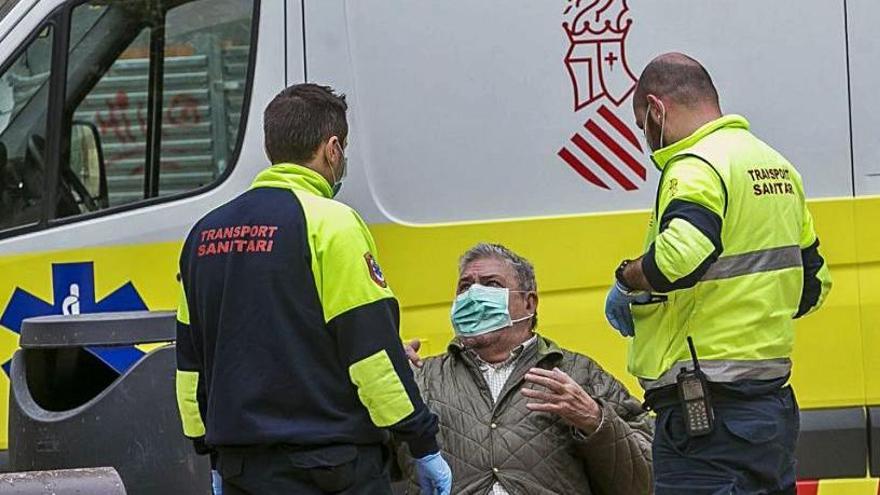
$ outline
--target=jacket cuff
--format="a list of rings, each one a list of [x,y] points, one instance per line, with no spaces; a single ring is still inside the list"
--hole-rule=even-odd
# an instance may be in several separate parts
[[[214,454],[215,450],[210,446],[206,442],[206,436],[202,434],[202,436],[191,438],[192,443],[195,451],[198,455],[203,455]]]
[[[439,452],[439,446],[435,435],[431,435],[407,441],[411,456],[415,459],[417,459]]]
[[[598,405],[599,405],[600,419],[599,423],[595,430],[591,433],[587,433],[575,427],[571,427],[571,433],[575,440],[579,442],[585,442],[594,435],[605,427],[607,414],[605,411],[605,406],[599,399],[595,399]]]
[[[673,291],[672,283],[662,272],[656,263],[656,258],[655,246],[652,242],[648,250],[642,258],[642,270],[653,292],[666,293]]]
[[[573,434],[575,441],[579,443],[583,446],[589,446],[595,443],[608,443],[612,440],[607,440],[608,435],[614,435],[613,423],[618,417],[615,411],[606,403],[600,399],[595,399],[599,405],[602,415],[601,421],[594,432],[587,434],[577,429],[573,429]]]

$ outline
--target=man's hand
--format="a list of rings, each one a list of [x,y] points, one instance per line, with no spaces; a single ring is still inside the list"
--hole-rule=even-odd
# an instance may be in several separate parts
[[[416,367],[421,368],[423,364],[422,360],[418,354],[421,344],[420,339],[412,339],[408,344],[404,344],[404,350],[409,361]]]
[[[542,386],[549,391],[544,391],[525,388],[521,390],[522,395],[538,402],[530,402],[525,405],[529,410],[553,413],[561,417],[565,422],[586,434],[591,434],[598,428],[602,419],[602,412],[597,402],[576,382],[568,375],[559,369],[547,370],[540,368],[533,368],[524,376],[525,381]]]

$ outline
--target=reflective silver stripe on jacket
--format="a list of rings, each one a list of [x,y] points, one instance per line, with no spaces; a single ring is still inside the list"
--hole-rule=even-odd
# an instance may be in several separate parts
[[[791,371],[792,363],[789,358],[776,358],[778,359],[754,360],[700,360],[700,367],[710,381],[717,382],[733,382],[743,380],[770,380],[787,376]],[[677,383],[676,378],[682,368],[693,369],[693,363],[689,360],[675,363],[671,368],[655,380],[639,378],[640,383],[645,390],[650,390]]]
[[[800,246],[784,246],[780,247],[721,257],[712,264],[700,281],[705,281],[731,278],[743,275],[784,269],[803,266]]]

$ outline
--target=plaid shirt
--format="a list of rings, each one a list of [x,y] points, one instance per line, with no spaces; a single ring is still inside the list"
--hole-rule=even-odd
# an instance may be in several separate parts
[[[493,401],[493,403],[497,401],[501,392],[516,366],[519,357],[525,349],[534,344],[537,340],[537,335],[533,335],[532,337],[512,350],[509,358],[500,363],[494,364],[488,363],[484,361],[475,353],[473,353],[476,362],[486,383],[490,390]],[[496,481],[487,495],[510,495],[504,487]]]

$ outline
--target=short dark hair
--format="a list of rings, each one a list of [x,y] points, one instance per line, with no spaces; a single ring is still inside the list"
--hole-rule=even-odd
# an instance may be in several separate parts
[[[677,103],[690,107],[708,104],[719,105],[719,99],[717,91],[709,73],[698,61],[686,55],[678,53],[669,53],[657,57],[648,64],[640,76],[634,98],[637,105],[641,106],[646,105],[646,96],[650,94],[671,99]]]
[[[346,118],[347,105],[344,94],[337,95],[331,87],[308,83],[290,86],[279,93],[265,109],[264,116],[265,149],[271,163],[305,163],[313,158],[320,144],[335,135],[344,143],[348,133],[348,126]]]

